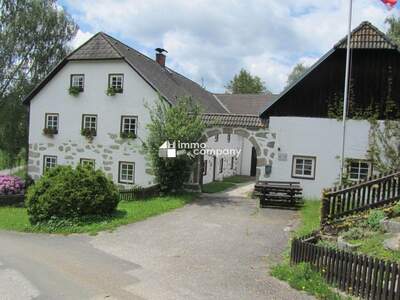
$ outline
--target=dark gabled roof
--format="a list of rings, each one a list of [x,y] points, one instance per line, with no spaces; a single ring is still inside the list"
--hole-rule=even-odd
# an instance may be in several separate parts
[[[186,96],[191,97],[199,103],[205,112],[214,113],[225,113],[227,112],[221,104],[216,100],[212,94],[193,81],[166,67],[163,67],[153,60],[110,36],[101,32],[95,35],[89,40],[69,55],[29,94],[23,102],[28,103],[68,61],[87,60],[119,59],[124,60],[150,85],[164,98],[173,105],[176,102],[177,98]]]
[[[357,27],[352,31],[351,36],[351,49],[391,49],[393,50],[398,49],[398,46],[386,35],[368,21],[364,21]],[[335,48],[347,49],[347,35],[333,47]]]
[[[391,39],[368,21],[364,21],[352,31],[351,36],[351,49],[379,49],[398,50],[398,46],[390,40]],[[284,89],[282,93],[277,97],[275,99],[272,103],[268,103],[263,109],[259,111],[259,116],[264,117],[265,113],[274,105],[280,101],[288,92],[306,77],[338,49],[346,49],[347,41],[347,35],[336,44],[335,44],[333,48],[324,55],[315,63],[297,80]]]
[[[259,116],[255,115],[250,115],[228,114],[212,114],[208,113],[206,114],[202,114],[202,119],[206,126],[211,127],[216,127],[220,126],[229,127],[237,127],[258,128],[266,128],[266,123]]]
[[[269,94],[228,94],[214,94],[217,99],[222,103],[229,112],[233,114],[250,115],[258,115],[260,110],[261,109],[272,104],[277,95]]]

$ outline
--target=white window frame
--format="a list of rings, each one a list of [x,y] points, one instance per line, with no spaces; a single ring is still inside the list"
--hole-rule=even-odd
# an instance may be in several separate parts
[[[117,93],[122,93],[124,88],[124,74],[109,74],[109,88],[115,88]]]
[[[121,133],[133,133],[136,135],[137,135],[138,119],[138,117],[136,116],[129,116],[125,115],[127,116],[121,116]],[[132,125],[134,126],[134,130],[132,130]],[[134,123],[130,122],[134,119]],[[128,122],[127,125],[125,121],[129,121]],[[126,125],[128,126],[128,129],[126,129]]]
[[[84,91],[85,79],[85,78],[84,74],[71,74],[71,79],[70,86],[73,87],[77,87],[81,90],[79,91]]]
[[[44,155],[43,158],[43,173],[44,173],[48,170],[57,166],[57,156],[48,155]]]
[[[120,161],[119,163],[118,176],[118,182],[124,184],[134,184],[135,182],[135,163],[133,162],[124,162]],[[130,176],[128,173],[130,170],[126,167],[132,168],[132,173]],[[126,170],[126,172],[123,171]],[[131,177],[133,178],[128,178]]]
[[[59,114],[57,113],[46,113],[45,116],[45,128],[50,129],[54,129],[57,131],[58,131],[59,125]]]
[[[368,178],[372,175],[372,162],[368,160],[362,159],[347,159],[347,164],[346,162],[347,168],[347,172],[348,178],[349,180],[358,182]],[[367,172],[366,177],[362,177],[361,174],[362,176],[361,170],[367,170]],[[362,164],[366,164],[367,168],[361,166]],[[357,169],[357,171],[352,173],[352,169]],[[357,164],[354,167],[350,164]]]
[[[97,135],[97,115],[89,114],[85,114],[83,115],[82,116],[82,129],[89,129],[94,130]],[[93,119],[91,118],[95,118],[95,120],[93,123]]]
[[[80,161],[80,165],[84,166],[87,165],[91,165],[89,166],[93,167],[94,170],[95,166],[95,159],[81,158]]]
[[[294,178],[309,179],[313,180],[315,179],[316,167],[316,157],[312,156],[297,155],[293,155],[292,164],[292,177]],[[310,174],[306,174],[306,170],[311,172]]]

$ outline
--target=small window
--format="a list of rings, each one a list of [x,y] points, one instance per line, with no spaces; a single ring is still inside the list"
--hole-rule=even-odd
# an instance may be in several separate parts
[[[231,134],[228,134],[227,137],[227,143],[230,143],[231,139]]]
[[[223,171],[223,167],[224,161],[222,157],[220,160],[219,171],[219,173],[222,173]]]
[[[109,77],[109,88],[113,88],[116,93],[122,93],[123,91],[123,87],[124,75],[122,74],[110,74]]]
[[[83,115],[82,120],[82,130],[87,129],[88,129],[92,132],[94,136],[97,134],[97,115]]]
[[[82,74],[72,74],[71,76],[71,80],[70,85],[71,87],[75,87],[79,88],[79,91],[84,91],[84,75]]]
[[[349,179],[353,181],[358,181],[367,179],[372,173],[372,164],[371,162],[366,160],[362,160],[350,159],[347,163],[347,167],[348,175]]]
[[[311,179],[315,179],[315,175],[316,159],[315,157],[303,156],[293,156],[292,169],[292,177],[297,178]]]
[[[206,176],[207,175],[208,161],[206,160],[204,160],[203,167],[203,176]]]
[[[136,137],[137,131],[137,117],[135,116],[122,116],[121,119],[121,134],[134,134]]]
[[[215,142],[218,142],[219,138],[219,137],[218,133],[216,136],[215,134]]]
[[[81,158],[80,160],[80,164],[83,166],[88,166],[94,169],[95,167],[95,160],[93,159]]]
[[[234,168],[235,157],[234,159],[234,157],[231,157],[231,170],[235,169]]]
[[[54,134],[58,133],[59,117],[59,115],[55,113],[46,113],[45,116],[45,128],[48,129],[52,130]]]
[[[119,162],[119,182],[121,183],[130,184],[134,184],[135,168],[135,164],[132,162]]]
[[[57,157],[55,156],[49,156],[45,155],[43,158],[43,173],[44,173],[48,170],[57,166]]]

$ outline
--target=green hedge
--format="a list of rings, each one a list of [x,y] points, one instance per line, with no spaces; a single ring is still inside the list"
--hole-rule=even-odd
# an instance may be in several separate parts
[[[93,215],[108,215],[115,211],[119,201],[118,190],[112,181],[108,179],[102,171],[86,167],[79,166],[75,169],[69,166],[60,166],[50,170],[32,186],[27,191],[25,203],[29,216],[30,222],[34,224],[56,218],[65,219]]]

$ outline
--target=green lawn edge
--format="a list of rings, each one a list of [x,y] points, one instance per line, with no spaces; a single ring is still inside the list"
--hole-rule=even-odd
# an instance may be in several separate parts
[[[150,217],[162,214],[182,207],[196,198],[197,194],[191,193],[186,194],[161,197],[155,197],[144,200],[132,201],[121,201],[118,206],[116,211],[112,216],[104,217],[95,217],[71,221],[66,220],[62,221],[51,221],[45,224],[37,225],[31,225],[29,221],[26,209],[21,207],[9,207],[11,206],[0,207],[0,230],[36,233],[69,234],[81,234],[85,233],[94,235],[102,231],[111,231],[121,226],[144,220]]]
[[[333,289],[324,279],[321,274],[312,270],[310,264],[303,263],[296,265],[290,265],[289,256],[290,246],[285,252],[282,262],[271,267],[270,273],[273,277],[286,282],[293,288],[314,296],[318,299],[331,300],[351,299],[351,297],[344,297]],[[316,200],[306,200],[303,206],[299,212],[300,219],[300,223],[297,229],[293,233],[293,237],[297,237],[306,235],[320,228],[320,201]]]

